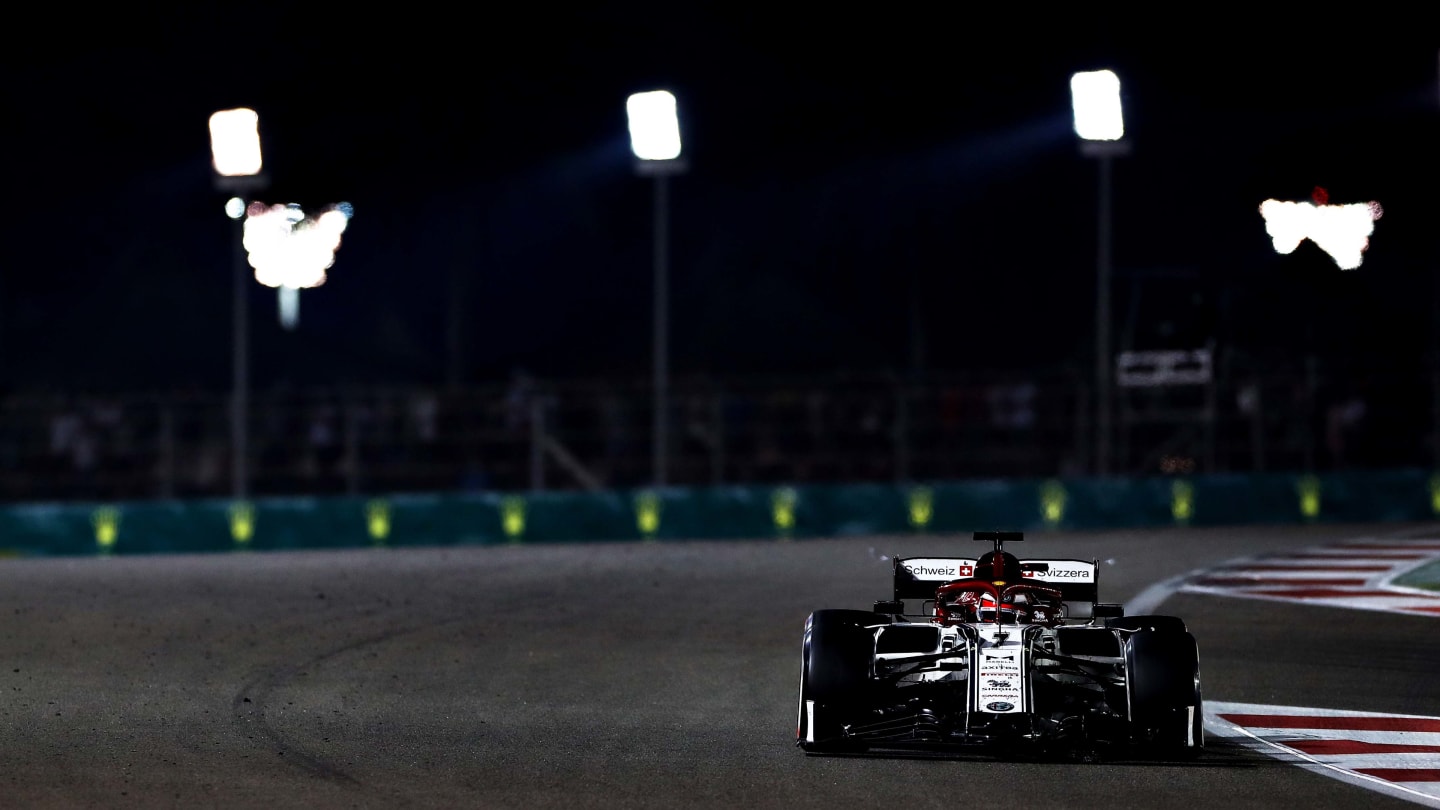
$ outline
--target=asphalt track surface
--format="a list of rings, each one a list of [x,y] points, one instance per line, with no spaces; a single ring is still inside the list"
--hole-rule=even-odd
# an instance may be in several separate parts
[[[0,560],[0,808],[673,808],[956,808],[1011,792],[1028,808],[1413,807],[1417,805],[1306,771],[1214,737],[1195,762],[1022,763],[953,756],[810,756],[794,747],[799,648],[805,615],[822,607],[864,608],[888,594],[891,556],[969,554],[979,547],[965,537],[917,536],[778,541],[602,544]],[[1165,600],[1161,610],[1184,617],[1199,640],[1206,699],[1440,715],[1438,620],[1186,594]],[[1436,531],[1429,527],[1389,525],[1146,531],[1031,535],[1023,555],[1101,559],[1101,599],[1125,602],[1157,582],[1232,558],[1340,539]]]

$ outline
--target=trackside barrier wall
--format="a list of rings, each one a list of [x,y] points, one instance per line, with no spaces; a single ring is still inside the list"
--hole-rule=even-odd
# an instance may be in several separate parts
[[[1317,475],[1245,474],[1168,478],[963,481],[916,484],[675,488],[652,491],[497,493],[255,499],[247,504],[223,500],[26,504],[0,506],[0,555],[69,555],[394,546],[740,538],[787,539],[902,532],[969,532],[981,527],[1033,531],[1220,525],[1422,521],[1440,517],[1440,477],[1426,470],[1410,469]]]

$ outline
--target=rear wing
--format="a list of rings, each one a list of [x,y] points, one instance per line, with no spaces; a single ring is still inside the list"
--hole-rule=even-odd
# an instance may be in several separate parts
[[[912,557],[894,559],[894,599],[933,599],[939,586],[951,581],[972,578],[977,560],[973,558]],[[1069,559],[1020,560],[1024,583],[1042,584],[1060,591],[1064,602],[1093,604],[1098,601],[1098,562]]]

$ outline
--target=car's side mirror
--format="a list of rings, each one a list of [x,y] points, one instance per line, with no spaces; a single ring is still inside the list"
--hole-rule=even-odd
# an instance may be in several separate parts
[[[900,600],[886,600],[884,601],[876,601],[874,604],[874,612],[884,614],[899,615],[904,613],[904,603]]]
[[[1094,603],[1092,611],[1092,616],[1096,618],[1118,618],[1124,616],[1124,609],[1123,605],[1116,603]]]

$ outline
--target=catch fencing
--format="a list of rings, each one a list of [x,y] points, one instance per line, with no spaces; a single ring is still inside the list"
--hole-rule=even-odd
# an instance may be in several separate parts
[[[823,378],[681,378],[670,386],[665,484],[673,486],[874,483],[1016,478],[1071,478],[1093,474],[1100,451],[1110,454],[1109,472],[1131,477],[1432,467],[1435,463],[1436,381],[1418,374],[1325,375],[1301,368],[1290,374],[1224,375],[1199,385],[1117,387],[1112,437],[1102,443],[1095,431],[1095,392],[1080,375],[838,376]],[[461,387],[339,387],[253,393],[248,410],[248,493],[256,497],[457,492],[607,491],[645,487],[655,482],[653,392],[644,382],[517,379],[507,383]],[[223,393],[153,392],[121,394],[12,394],[0,399],[0,501],[15,503],[224,497],[235,491],[231,475],[231,399]]]

